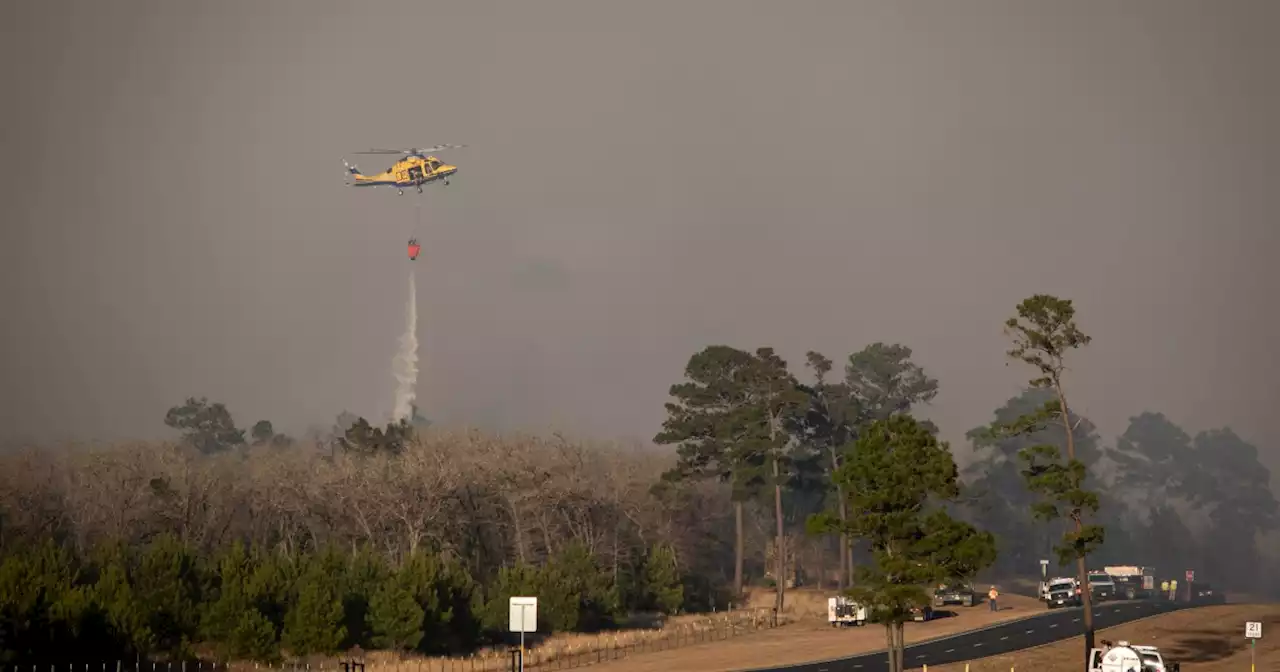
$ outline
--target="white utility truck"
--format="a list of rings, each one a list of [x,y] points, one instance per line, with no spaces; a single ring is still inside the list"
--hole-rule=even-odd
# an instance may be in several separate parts
[[[1125,641],[1118,641],[1115,646],[1104,648],[1095,648],[1091,650],[1089,672],[1180,672],[1180,665],[1176,663],[1165,663],[1157,647],[1151,646],[1132,645]]]
[[[837,596],[828,598],[828,620],[832,627],[860,626],[865,625],[868,619],[867,608],[844,596]]]

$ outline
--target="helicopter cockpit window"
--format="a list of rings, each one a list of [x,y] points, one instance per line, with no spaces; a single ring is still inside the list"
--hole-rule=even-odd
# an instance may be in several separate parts
[[[431,159],[426,162],[427,169],[434,172],[439,168],[441,162]]]

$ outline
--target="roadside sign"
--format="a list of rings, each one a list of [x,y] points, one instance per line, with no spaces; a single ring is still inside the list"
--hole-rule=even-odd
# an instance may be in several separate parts
[[[537,597],[512,596],[509,600],[509,626],[510,632],[520,632],[519,671],[524,672],[525,668],[524,660],[525,648],[525,633],[537,632]]]
[[[537,597],[518,597],[512,596],[509,601],[509,611],[510,631],[523,633],[536,632],[537,628]]]
[[[1187,570],[1185,575],[1187,582],[1192,582],[1194,579],[1194,570]]]

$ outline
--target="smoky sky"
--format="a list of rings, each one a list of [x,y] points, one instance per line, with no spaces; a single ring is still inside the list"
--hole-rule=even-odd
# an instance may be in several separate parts
[[[424,244],[416,263],[421,350],[419,398],[427,416],[452,423],[648,440],[659,428],[667,393],[692,352],[710,343],[776,347],[799,369],[806,349],[840,360],[872,341],[904,342],[942,387],[929,413],[953,440],[983,421],[1032,374],[1006,362],[1001,324],[1021,298],[1042,291],[1073,298],[1092,344],[1075,358],[1066,384],[1078,408],[1113,436],[1139,411],[1160,410],[1191,431],[1229,424],[1277,460],[1276,272],[1280,5],[1269,0],[853,2],[330,2],[321,0],[44,2],[4,8],[4,221],[3,431],[10,437],[101,439],[165,436],[164,410],[192,394],[226,402],[243,426],[265,417],[291,433],[329,422],[343,409],[383,419],[392,407],[391,359],[404,323],[409,236]],[[461,167],[454,184],[416,196],[343,187],[342,158],[379,171],[390,158],[351,155],[366,148],[422,146],[467,143],[439,156]]]

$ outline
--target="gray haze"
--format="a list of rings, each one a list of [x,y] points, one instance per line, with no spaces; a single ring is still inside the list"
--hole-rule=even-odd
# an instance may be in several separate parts
[[[874,340],[906,343],[943,386],[931,415],[956,440],[1015,392],[1031,372],[1005,363],[1001,324],[1024,295],[1047,291],[1075,299],[1094,344],[1078,358],[1070,383],[1078,408],[1113,436],[1140,410],[1160,410],[1193,432],[1228,423],[1277,459],[1276,271],[1280,4],[1270,0],[825,2],[322,2],[318,0],[45,2],[5,5],[1,70],[4,81],[4,358],[0,369],[6,437],[164,437],[163,412],[189,394],[225,401],[243,426],[263,417],[294,433],[348,410],[382,419],[392,407],[391,360],[404,319],[407,238],[415,233],[412,197],[342,187],[341,158],[365,147],[469,143],[441,157],[462,167],[454,185],[423,196],[417,271],[423,368],[419,396],[425,415],[449,422],[647,439],[658,429],[667,390],[692,352],[712,342],[779,348],[797,367],[811,347],[838,359]],[[384,157],[358,157],[364,170],[385,168]]]

